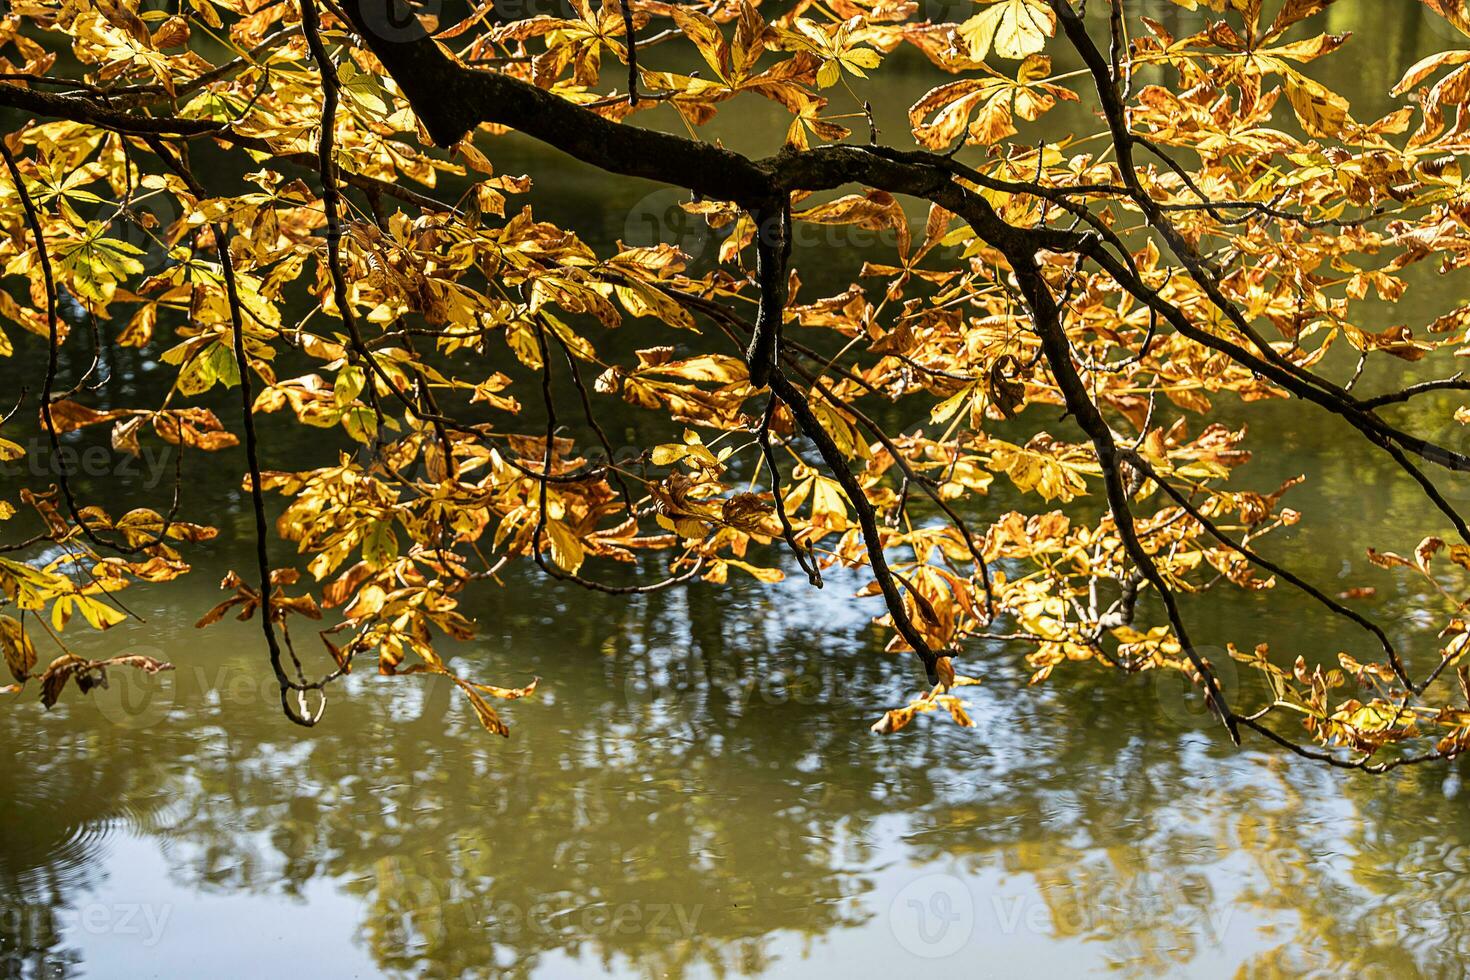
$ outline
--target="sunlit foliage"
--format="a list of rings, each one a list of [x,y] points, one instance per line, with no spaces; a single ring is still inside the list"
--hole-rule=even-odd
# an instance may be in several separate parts
[[[982,0],[961,23],[929,23],[913,2],[840,0],[782,5],[571,0],[561,14],[505,22],[490,5],[431,15],[375,1],[191,2],[177,13],[135,2],[16,3],[0,25],[0,101],[21,119],[4,138],[2,353],[33,361],[38,382],[7,417],[34,416],[54,449],[69,431],[105,425],[119,455],[156,439],[241,469],[256,521],[257,567],[225,579],[229,597],[200,621],[258,616],[286,714],[305,725],[320,719],[330,681],[370,658],[384,674],[449,673],[435,638],[474,636],[460,599],[516,560],[592,590],[628,594],[743,576],[774,583],[795,567],[817,588],[840,565],[883,601],[891,651],[917,657],[930,687],[873,725],[888,733],[933,710],[972,724],[958,690],[984,674],[974,640],[1008,638],[1039,680],[1079,664],[1185,673],[1234,738],[1244,729],[1331,764],[1376,769],[1459,754],[1470,741],[1465,621],[1470,528],[1438,486],[1470,467],[1443,432],[1469,420],[1394,416],[1428,392],[1470,389],[1449,366],[1401,389],[1361,394],[1370,361],[1446,362],[1464,352],[1470,307],[1451,308],[1428,324],[1380,323],[1417,263],[1447,273],[1470,261],[1461,161],[1470,128],[1470,52],[1456,48],[1405,67],[1394,112],[1369,120],[1310,73],[1347,40],[1319,29],[1330,0],[1174,0],[1206,16],[1184,37],[1121,0],[1095,0],[1086,17],[1069,0]],[[1386,573],[1425,577],[1445,599],[1437,624],[1404,650],[1362,612],[1271,558],[1268,532],[1299,520],[1282,487],[1244,486],[1231,472],[1249,458],[1245,429],[1211,417],[1218,406],[1291,398],[1384,452],[1445,526],[1407,557],[1369,550]],[[85,692],[114,662],[37,658],[37,631],[58,643],[75,614],[102,630],[127,616],[115,593],[186,572],[187,546],[209,537],[179,480],[172,501],[115,516],[76,496],[64,475],[57,486],[16,490],[0,517],[36,524],[0,557],[5,656],[17,686],[38,678],[48,705],[73,676]],[[687,189],[686,210],[724,232],[713,264],[661,243],[600,253],[516,201],[536,179],[496,169],[497,139],[514,130],[603,170]],[[1382,657],[1228,648],[1260,683],[1227,691],[1190,633],[1180,597],[1214,587],[1300,590],[1375,637]],[[800,224],[883,232],[893,249],[835,296],[804,290],[791,242]],[[173,381],[159,404],[93,405],[87,375],[60,376],[61,347],[97,354],[113,344],[153,350]],[[908,46],[950,75],[907,110],[912,134],[880,133],[863,92],[881,93],[882,62]],[[734,98],[767,100],[789,118],[774,157],[752,160],[700,135]],[[270,428],[283,422],[322,429],[320,458],[307,469],[272,466]],[[650,422],[641,457],[617,453],[601,421],[613,400],[646,409]],[[1066,102],[1090,107],[1096,130],[1037,143],[1023,129]],[[454,676],[486,730],[509,733],[492,702],[533,693]],[[1431,13],[1470,31],[1470,16],[1453,0],[1422,0]],[[625,355],[611,331],[636,324],[657,341]],[[152,269],[118,227],[140,229],[165,258]],[[322,649],[299,649],[290,632],[319,619]],[[1333,347],[1354,352],[1348,379],[1323,367]],[[171,202],[166,224],[140,209],[151,198]],[[999,482],[1020,508],[987,504]],[[20,560],[42,546],[61,546],[60,558]],[[0,438],[0,457],[27,451]]]

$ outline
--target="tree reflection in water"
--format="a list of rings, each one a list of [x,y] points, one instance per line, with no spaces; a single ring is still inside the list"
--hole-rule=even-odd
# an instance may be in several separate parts
[[[901,956],[889,930],[891,890],[936,869],[957,875],[974,894],[974,932],[962,958],[1008,943],[1082,942],[1085,956],[1139,975],[1238,959],[1251,972],[1454,971],[1467,947],[1463,879],[1470,843],[1456,807],[1457,777],[1426,769],[1386,780],[1345,779],[1271,755],[1236,754],[1206,726],[1184,725],[1146,684],[1127,686],[1124,711],[1104,708],[1092,683],[1029,690],[1002,670],[970,694],[979,736],[938,728],[933,736],[881,741],[860,733],[875,709],[912,681],[906,665],[869,650],[869,627],[843,607],[784,603],[780,592],[698,589],[630,604],[558,592],[544,611],[514,600],[477,610],[492,628],[485,644],[459,654],[569,681],[544,688],[513,741],[487,745],[450,691],[427,685],[410,705],[362,677],[332,707],[332,722],[304,737],[279,721],[242,625],[237,648],[197,651],[183,626],[135,637],[164,647],[180,666],[167,680],[116,686],[56,710],[33,732],[34,717],[2,716],[17,759],[0,777],[0,795],[14,814],[0,855],[7,971],[62,976],[82,966],[86,934],[62,926],[102,883],[110,838],[130,832],[157,840],[175,884],[188,892],[300,898],[320,878],[357,903],[358,934],[318,936],[322,952],[362,942],[381,970],[408,975],[530,974],[565,957],[645,975],[755,974],[849,930],[870,930]]]

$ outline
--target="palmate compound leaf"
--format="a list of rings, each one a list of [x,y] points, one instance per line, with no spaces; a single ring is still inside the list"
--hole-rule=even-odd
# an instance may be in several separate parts
[[[1035,121],[1061,100],[1076,101],[1078,97],[1071,89],[1041,80],[1050,74],[1051,61],[1048,56],[1032,54],[1023,59],[1014,79],[987,70],[989,77],[970,78],[937,86],[909,108],[909,122],[915,137],[922,145],[932,149],[943,149],[962,136],[970,143],[995,146],[1016,133],[1016,120]]]
[[[982,62],[992,53],[1004,59],[1018,60],[1041,51],[1056,29],[1056,16],[1045,0],[986,0],[987,6],[959,26],[958,35],[968,44],[970,57]]]

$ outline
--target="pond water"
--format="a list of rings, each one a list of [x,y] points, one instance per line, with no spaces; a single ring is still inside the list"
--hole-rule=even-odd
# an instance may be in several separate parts
[[[0,712],[11,761],[0,769],[0,974],[32,976],[517,976],[893,976],[934,967],[951,976],[1122,974],[1461,976],[1470,957],[1470,831],[1461,766],[1419,768],[1385,777],[1343,776],[1251,744],[1234,749],[1176,680],[1067,670],[1030,689],[1021,648],[977,649],[967,663],[985,682],[967,691],[976,730],[922,720],[900,736],[875,738],[866,726],[916,688],[912,665],[881,654],[873,601],[850,599],[855,582],[837,576],[818,594],[799,575],[776,587],[706,586],[631,600],[591,595],[516,569],[469,600],[482,636],[451,651],[468,673],[506,684],[544,678],[536,697],[507,707],[513,738],[488,740],[447,685],[355,675],[334,692],[323,725],[307,733],[283,720],[255,623],[194,629],[224,569],[247,566],[248,516],[239,493],[237,458],[188,461],[186,511],[222,528],[184,582],[127,596],[144,620],[77,641],[78,653],[151,652],[178,667],[153,679],[115,676],[111,687],[42,712],[31,691]],[[1290,500],[1307,518],[1268,546],[1334,589],[1374,584],[1373,613],[1399,634],[1423,627],[1430,599],[1364,561],[1362,544],[1404,551],[1433,529],[1415,490],[1318,416],[1286,403],[1251,408],[1257,455],[1242,476],[1264,489],[1299,471],[1313,476]],[[1400,70],[1424,52],[1457,45],[1406,2],[1343,0],[1327,21],[1358,36],[1318,73],[1371,119]],[[490,143],[500,171],[533,174],[538,215],[567,223],[600,248],[627,233],[652,186],[608,179],[514,138]],[[1201,635],[1324,660],[1362,641],[1288,593],[1194,597],[1185,609]],[[124,471],[100,463],[86,480],[118,508],[158,497],[156,458]],[[1422,319],[1465,299],[1463,284],[1419,282],[1392,322]],[[737,148],[768,153],[780,136],[757,111],[720,122],[714,130]],[[149,384],[151,351],[114,353],[99,401]],[[855,275],[861,258],[813,244],[796,261],[839,286]],[[902,61],[876,103],[905,107],[934,80],[918,62]],[[310,458],[300,435],[282,432],[270,446],[270,467]],[[1047,125],[1087,127],[1086,106]],[[1425,403],[1439,420],[1452,414],[1449,398]],[[1000,494],[975,506],[996,514],[1010,503]],[[899,114],[879,123],[900,134]]]

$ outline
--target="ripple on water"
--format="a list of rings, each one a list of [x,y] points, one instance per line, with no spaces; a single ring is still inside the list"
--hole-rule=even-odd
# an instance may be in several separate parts
[[[64,802],[46,794],[39,786],[38,798],[12,804],[14,817],[6,826],[6,846],[0,853],[0,876],[22,895],[43,887],[62,893],[91,884],[97,879],[107,852],[107,842],[123,823],[115,817],[75,821],[64,820]],[[34,806],[34,813],[25,813]]]

